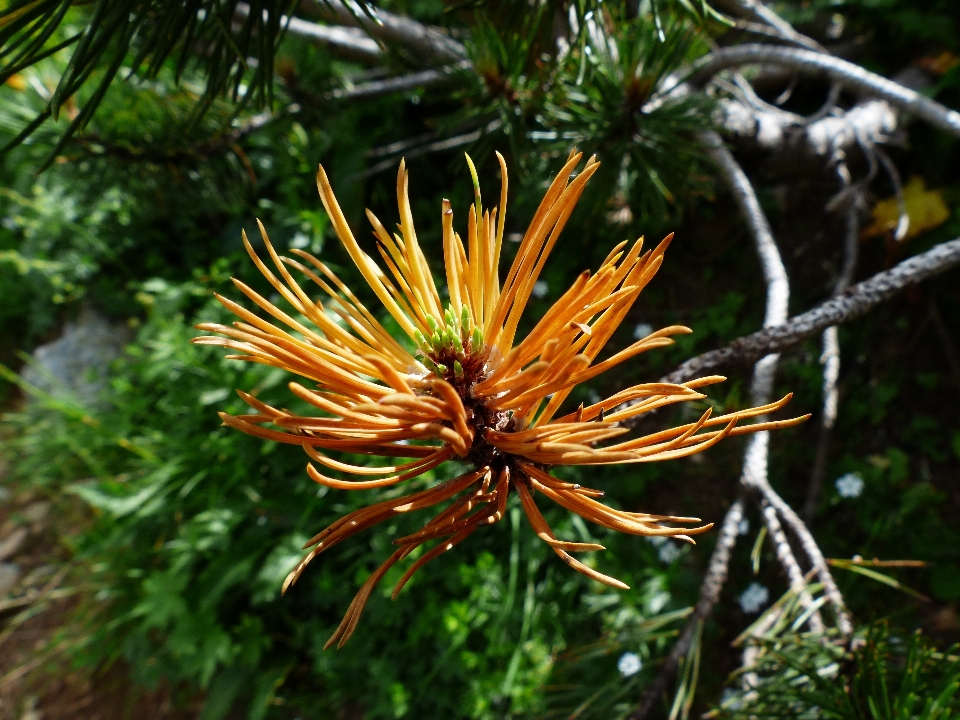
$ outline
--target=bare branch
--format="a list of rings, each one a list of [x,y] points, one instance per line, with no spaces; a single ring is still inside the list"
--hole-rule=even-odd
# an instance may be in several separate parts
[[[749,180],[716,132],[702,133],[700,137],[710,157],[716,163],[742,214],[751,230],[767,287],[767,300],[764,327],[780,324],[786,319],[789,288],[787,277],[768,222],[761,208]]]
[[[893,162],[885,152],[880,147],[873,147],[872,151],[886,171],[893,186],[898,209],[898,223],[894,233],[894,242],[901,242],[906,236],[909,229],[910,217],[906,205],[903,187],[899,172]]]
[[[293,17],[288,20],[284,17],[280,23],[287,22],[288,33],[295,36],[303,37],[317,43],[328,47],[343,54],[367,62],[378,62],[383,60],[384,54],[377,42],[358,28],[352,28],[333,26],[327,26]]]
[[[923,119],[934,126],[960,137],[960,113],[897,83],[867,70],[851,62],[810,50],[770,45],[747,44],[714,51],[698,62],[690,82],[700,88],[714,75],[723,69],[750,64],[766,64],[783,66],[804,74],[817,74],[824,75],[850,89],[885,100],[895,107]]]
[[[367,6],[379,22],[375,22],[365,17],[364,10],[354,4],[353,9],[346,3],[350,0],[301,0],[300,9],[340,24],[361,28],[373,38],[402,47],[408,51],[412,60],[426,66],[442,65],[464,61],[468,56],[463,45],[446,34],[442,29],[424,25],[408,18],[375,8]]]
[[[774,12],[757,0],[721,0],[715,5],[729,12],[734,12],[772,30],[774,37],[821,52],[827,52],[824,48],[814,40],[798,32],[787,22]]]
[[[814,540],[795,512],[773,490],[768,481],[769,432],[758,432],[749,437],[745,453],[741,483],[744,487],[760,491],[768,505],[763,506],[764,518],[777,551],[778,558],[785,569],[794,589],[802,588],[805,583],[799,566],[777,520],[776,514],[780,513],[798,536],[812,564],[817,570],[828,596],[834,604],[841,630],[845,635],[849,624],[842,598]],[[729,151],[721,144],[717,144],[718,137],[708,135],[703,138],[738,204],[752,232],[767,288],[767,301],[764,325],[767,332],[779,329],[786,323],[789,288],[786,272],[765,216],[748,179]],[[757,405],[769,402],[779,357],[776,353],[765,354],[755,365],[751,385],[751,401]],[[824,626],[818,612],[810,616],[810,625],[813,630]],[[800,596],[806,607],[810,606],[813,598],[804,590]]]
[[[781,326],[786,320],[789,296],[789,281],[767,219],[760,206],[753,187],[742,169],[714,132],[701,135],[711,157],[717,165],[751,230],[767,289],[767,296],[764,326],[770,328]],[[809,607],[814,600],[804,588],[803,573],[787,541],[773,508],[766,506],[761,509],[779,560],[786,572],[792,589],[798,591],[805,607]],[[758,489],[768,487],[769,443],[769,432],[759,432],[750,437],[745,451],[741,483],[744,487]],[[765,355],[755,364],[751,386],[751,397],[753,404],[760,405],[770,401],[779,357],[776,353]],[[823,622],[816,611],[810,618],[811,630],[823,629]]]
[[[840,368],[840,352],[837,326],[830,326],[823,333],[821,363],[823,367],[823,405],[816,451],[803,512],[805,523],[810,524],[813,519],[826,471],[827,454],[838,410],[838,393],[837,384]],[[860,194],[856,192],[847,209],[843,267],[834,288],[834,297],[846,290],[852,280],[857,261],[860,230],[859,216],[860,208]],[[845,163],[839,163],[838,172],[846,190],[851,187],[850,175]]]
[[[831,574],[821,551],[809,530],[793,509],[767,483],[758,488],[768,503],[773,506],[787,525],[798,539],[811,564],[817,573],[836,615],[837,625],[842,635],[849,636],[853,631],[852,621],[846,608],[841,594]]]
[[[776,509],[764,500],[761,504],[761,512],[768,531],[770,540],[774,547],[778,560],[786,571],[790,585],[791,590],[797,593],[804,608],[810,608],[813,604],[814,600],[806,588],[807,582],[779,521]],[[811,614],[809,621],[810,628],[813,632],[822,633],[825,628],[818,610]]]
[[[383,59],[384,54],[377,42],[361,29],[357,28],[332,27],[306,21],[296,17],[281,16],[281,26],[286,26],[287,32],[291,35],[305,38],[313,42],[327,47],[341,54],[367,62],[377,62]],[[235,11],[238,18],[246,18],[251,10],[247,3],[238,3]]]
[[[743,517],[744,504],[742,498],[738,498],[728,510],[720,526],[717,541],[701,586],[699,600],[683,631],[666,659],[656,679],[646,689],[639,705],[626,720],[644,720],[654,708],[666,689],[678,666],[680,659],[686,655],[695,634],[697,625],[711,615],[727,577],[731,554],[736,542],[739,524]]]
[[[376,97],[396,92],[404,92],[420,88],[436,86],[450,81],[454,67],[436,70],[432,69],[368,82],[345,88],[339,89],[329,93],[328,98],[338,100],[355,100]]]
[[[774,327],[786,321],[789,294],[789,282],[768,221],[760,206],[753,188],[742,169],[715,132],[706,132],[700,138],[732,193],[751,230],[767,288],[765,327]],[[630,720],[642,720],[650,713],[678,667],[679,661],[686,653],[701,622],[711,614],[727,575],[731,550],[735,543],[739,523],[743,513],[743,500],[738,498],[728,511],[722,524],[716,548],[701,587],[700,599],[684,630],[668,656],[656,679],[648,689],[636,711],[630,716]],[[786,571],[792,588],[798,591],[806,607],[810,607],[814,600],[805,589],[803,574],[783,532],[774,509],[764,513],[764,518],[777,551],[778,558]],[[752,435],[746,448],[740,486],[751,489],[769,487],[767,477],[769,432],[760,432]],[[768,402],[779,355],[771,354],[761,359],[755,366],[751,391],[755,405]],[[818,612],[813,612],[808,620],[812,629],[822,630],[823,622]]]
[[[754,142],[763,150],[781,152],[777,165],[792,172],[805,172],[813,161],[817,169],[821,168],[823,161],[867,143],[871,145],[888,141],[896,135],[900,127],[898,113],[891,104],[883,100],[869,99],[844,112],[825,113],[824,108],[808,118],[800,119],[782,111],[774,112],[768,109],[759,109],[739,100],[726,99],[721,101],[718,121],[726,134],[734,139]]]
[[[948,270],[960,264],[960,238],[938,245],[866,280],[852,287],[839,296],[835,297],[779,326],[770,328],[736,339],[725,347],[707,352],[686,361],[673,372],[663,378],[663,382],[681,383],[730,364],[750,362],[767,353],[781,351],[797,344],[833,325],[838,325],[860,317],[882,302],[891,298],[905,288]]]
[[[484,135],[494,132],[501,126],[501,122],[498,118],[482,127],[467,133],[447,138],[437,140],[414,147],[406,143],[394,143],[398,148],[394,153],[402,152],[407,160],[424,155],[460,147],[477,141]],[[383,171],[397,167],[395,157],[389,157],[352,176],[351,179],[362,179]],[[387,153],[382,151],[381,155]]]

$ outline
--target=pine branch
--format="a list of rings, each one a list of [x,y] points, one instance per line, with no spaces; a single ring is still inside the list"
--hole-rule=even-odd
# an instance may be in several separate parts
[[[137,146],[125,143],[118,143],[93,132],[88,132],[74,137],[72,142],[95,156],[105,156],[126,161],[161,164],[186,165],[194,164],[209,158],[236,150],[237,144],[251,134],[284,116],[265,112],[255,116],[226,132],[219,133],[210,138],[178,147],[161,147],[149,144]],[[293,106],[288,112],[295,112],[297,108]]]

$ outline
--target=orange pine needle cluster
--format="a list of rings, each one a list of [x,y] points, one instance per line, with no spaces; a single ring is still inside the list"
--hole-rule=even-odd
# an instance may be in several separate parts
[[[630,440],[621,422],[666,405],[705,398],[698,389],[725,379],[716,375],[681,384],[636,384],[598,403],[555,417],[574,387],[641,353],[673,343],[670,336],[692,332],[682,325],[663,328],[599,362],[597,358],[638,296],[659,269],[672,236],[644,253],[642,240],[615,246],[596,273],[584,272],[523,339],[515,341],[520,319],[549,255],[598,163],[591,157],[575,176],[582,155],[573,152],[543,197],[502,285],[499,274],[508,190],[506,165],[498,153],[503,178],[498,209],[483,209],[476,171],[468,157],[476,198],[468,213],[466,243],[456,231],[450,202],[442,201],[443,244],[448,303],[444,305],[414,228],[408,193],[408,172],[401,161],[397,182],[399,233],[393,235],[368,211],[382,265],[361,249],[345,219],[322,166],[317,177],[320,196],[337,235],[374,294],[407,337],[395,339],[326,264],[303,250],[290,250],[295,257],[280,257],[259,225],[272,268],[259,257],[244,234],[245,248],[262,274],[293,311],[281,309],[238,279],[235,286],[261,311],[259,315],[218,294],[219,301],[240,319],[231,326],[208,323],[197,327],[217,335],[196,338],[193,342],[229,348],[234,358],[282,368],[309,380],[312,387],[290,382],[291,392],[318,412],[303,416],[267,405],[243,391],[239,395],[255,412],[237,416],[220,413],[225,424],[261,438],[302,446],[311,460],[306,471],[316,483],[340,490],[382,488],[413,479],[454,457],[468,461],[473,470],[424,490],[362,508],[333,523],[304,545],[311,550],[283,583],[285,592],[315,556],[344,540],[395,515],[447,505],[417,532],[394,541],[398,548],[364,583],[328,644],[342,646],[352,634],[371,592],[390,567],[427,542],[439,541],[411,564],[394,588],[394,598],[418,568],[504,516],[510,492],[515,491],[534,531],[571,567],[596,581],[621,589],[626,585],[579,562],[570,553],[604,549],[601,545],[558,540],[536,505],[537,493],[600,526],[635,535],[672,537],[688,541],[712,525],[694,526],[700,519],[619,511],[597,501],[604,493],[558,480],[549,474],[550,466],[653,462],[694,455],[730,436],[793,425],[805,418],[738,426],[739,421],[776,411],[790,399],[714,418],[709,409],[695,422]],[[339,461],[330,452],[411,458],[408,462],[372,467]],[[324,297],[315,299],[300,283],[308,280]],[[328,475],[331,470],[361,478],[346,481]]]

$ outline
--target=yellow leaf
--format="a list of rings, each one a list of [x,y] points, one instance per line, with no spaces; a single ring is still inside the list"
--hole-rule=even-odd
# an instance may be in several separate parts
[[[960,64],[960,59],[954,54],[946,51],[938,55],[923,57],[917,60],[915,64],[924,69],[936,75],[941,76],[953,68]]]
[[[6,80],[5,84],[17,91],[23,91],[27,86],[27,79],[21,74],[17,73],[12,75]]]
[[[904,239],[909,239],[941,225],[950,217],[950,212],[939,189],[927,190],[923,178],[916,176],[912,176],[903,190],[904,202],[909,220],[909,226]],[[873,222],[864,229],[861,236],[865,238],[885,235],[894,232],[899,221],[899,209],[895,196],[879,201],[872,210]]]

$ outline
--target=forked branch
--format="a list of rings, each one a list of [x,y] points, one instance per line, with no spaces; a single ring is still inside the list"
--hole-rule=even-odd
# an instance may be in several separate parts
[[[779,65],[804,74],[821,74],[851,90],[883,99],[904,112],[908,112],[949,133],[960,136],[960,113],[880,75],[870,72],[851,62],[810,50],[771,45],[747,44],[718,50],[706,56],[696,64],[691,81],[693,85],[701,87],[711,78],[723,69],[751,64]]]

